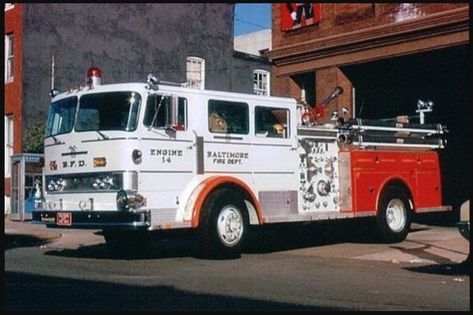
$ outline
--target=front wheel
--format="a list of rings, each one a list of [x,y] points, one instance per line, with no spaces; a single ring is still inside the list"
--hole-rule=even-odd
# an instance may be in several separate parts
[[[375,227],[376,237],[380,240],[387,243],[393,243],[400,242],[406,239],[408,233],[410,228],[412,218],[412,211],[407,194],[400,188],[396,186],[388,186],[382,193],[380,200],[379,199],[378,212],[375,221]]]
[[[248,216],[244,204],[238,194],[226,189],[220,189],[211,194],[204,204],[202,210],[200,232],[200,242],[201,250],[206,257],[217,258],[232,258],[239,257],[248,232]]]

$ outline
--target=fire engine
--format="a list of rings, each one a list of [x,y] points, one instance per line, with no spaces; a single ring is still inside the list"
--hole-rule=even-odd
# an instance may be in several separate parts
[[[191,230],[196,232],[203,251],[209,255],[233,256],[239,254],[252,226],[280,223],[372,217],[373,230],[382,242],[399,242],[406,238],[414,214],[452,210],[450,206],[442,205],[442,190],[438,150],[445,147],[445,127],[439,124],[424,124],[423,114],[432,110],[432,103],[419,101],[420,123],[399,119],[389,120],[371,120],[348,117],[346,108],[330,114],[334,117],[327,123],[319,122],[326,114],[327,104],[344,91],[340,87],[314,108],[292,98],[264,96],[197,89],[162,81],[150,74],[144,83],[101,84],[101,71],[95,66],[88,71],[88,84],[60,93],[53,89],[44,142],[45,160],[43,175],[44,201],[33,213],[33,223],[44,223],[47,227],[101,229],[107,244],[113,249],[142,248],[149,243],[150,230]]]

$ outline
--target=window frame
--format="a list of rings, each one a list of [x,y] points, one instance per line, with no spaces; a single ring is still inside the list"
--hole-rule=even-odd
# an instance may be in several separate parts
[[[192,88],[203,90],[205,89],[205,59],[198,57],[192,56],[188,56],[186,59],[186,86]],[[191,74],[193,71],[198,72],[192,68],[196,66],[194,65],[199,65],[200,67],[199,75],[200,77],[200,82],[199,80],[195,80]],[[188,66],[190,62],[191,66]]]
[[[207,102],[207,130],[212,134],[234,135],[245,136],[250,135],[250,107],[248,103],[240,101],[240,102],[233,101],[221,99],[209,99]],[[210,124],[210,117],[212,113],[215,108],[211,111],[211,106],[224,106],[229,106],[229,108],[234,108],[237,106],[244,107],[246,116],[246,126],[242,125],[245,127],[244,132],[229,132],[227,129],[227,132],[220,132],[212,130]],[[223,112],[220,110],[219,115]],[[226,121],[228,122],[228,118]]]
[[[290,120],[291,122],[291,109],[284,107],[278,107],[259,105],[254,105],[254,134],[256,138],[275,139],[290,139],[291,135]],[[258,112],[260,109],[264,109],[268,111],[284,111],[286,115],[285,116],[285,122],[279,122],[281,121],[275,122],[283,125],[285,133],[283,137],[272,136],[268,134],[264,134],[260,132],[258,133],[259,122],[257,121],[258,117]]]
[[[14,33],[9,33],[5,34],[5,53],[4,66],[5,70],[4,75],[4,82],[6,83],[10,83],[14,81],[14,63],[15,59],[14,50]]]
[[[262,69],[255,69],[253,72],[253,93],[257,95],[268,96],[270,96],[270,72],[266,70]]]
[[[46,123],[45,134],[45,138],[53,137],[58,135],[65,134],[72,132],[74,127],[77,113],[77,105],[79,100],[77,96],[70,96],[63,98],[54,102],[50,103],[48,110],[48,117]],[[53,104],[65,101],[71,102],[74,101],[74,106],[69,106],[68,109],[73,108],[74,110],[72,114],[70,119],[71,121],[70,125],[66,131],[60,132],[61,128],[62,121],[63,117],[59,116],[52,117],[52,115],[56,113],[53,109],[52,104]],[[56,117],[59,117],[59,121],[56,120]]]
[[[10,178],[11,176],[11,162],[10,158],[14,153],[14,131],[15,133],[14,126],[14,119],[13,115],[4,115],[5,141],[5,145],[6,149],[4,154],[5,156],[5,166],[4,164],[5,170],[5,178]]]
[[[164,130],[170,128],[166,125],[160,126],[151,126],[147,121],[148,106],[150,106],[149,101],[152,97],[156,97],[159,96],[164,97],[168,97],[171,95],[155,93],[157,94],[152,94],[148,96],[144,105],[144,110],[142,122],[146,128],[162,129]],[[188,130],[188,106],[189,102],[187,98],[182,96],[177,96],[178,100],[178,122],[180,117],[179,115],[180,111],[181,101],[183,101],[182,106],[184,107],[182,112],[183,118],[183,125],[184,129],[176,129],[176,131],[184,131]],[[165,108],[163,108],[164,122],[165,124],[166,120],[167,113]]]
[[[82,111],[84,111],[91,108],[85,107],[84,108],[84,104],[91,105],[84,102],[89,98],[98,97],[108,96],[109,97],[121,94],[125,96],[130,95],[130,97],[136,94],[138,104],[135,106],[132,105],[135,103],[129,105],[128,112],[128,116],[122,115],[122,117],[127,117],[127,120],[125,128],[118,128],[114,124],[113,127],[107,128],[96,128],[101,131],[112,131],[127,132],[131,132],[135,131],[138,127],[139,123],[139,114],[142,102],[142,95],[136,91],[130,90],[126,90],[124,91],[113,91],[107,92],[93,93],[81,95],[76,112],[74,121],[73,126],[74,132],[88,132],[96,130],[95,128],[86,128],[79,124],[79,117]],[[132,112],[135,112],[135,120],[134,125],[130,126],[130,117]],[[100,111],[101,107],[105,107],[102,103],[102,105],[96,108]],[[93,106],[92,109],[96,109]],[[100,121],[101,124],[104,121]]]

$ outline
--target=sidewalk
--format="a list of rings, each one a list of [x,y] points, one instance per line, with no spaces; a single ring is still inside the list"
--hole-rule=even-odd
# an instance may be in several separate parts
[[[62,234],[60,230],[47,229],[45,225],[41,224],[34,224],[30,221],[15,221],[5,218],[4,221],[4,229],[5,235],[21,235],[34,237],[41,240],[50,240],[59,238]]]
[[[43,224],[36,224],[29,221],[15,221],[5,218],[4,221],[4,230],[5,236],[16,237],[27,237],[36,239],[38,241],[49,241],[49,247],[75,249],[81,246],[83,246],[104,243],[103,236],[99,234],[100,230],[63,229],[53,228],[48,228]]]

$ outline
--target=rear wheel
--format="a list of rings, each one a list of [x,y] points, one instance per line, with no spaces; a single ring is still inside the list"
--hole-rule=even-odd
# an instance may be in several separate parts
[[[235,258],[240,256],[241,250],[248,233],[248,215],[243,202],[239,195],[227,189],[219,189],[210,195],[203,205],[200,226],[200,244],[201,250],[205,257],[216,258]]]
[[[376,237],[381,241],[389,243],[393,243],[400,242],[406,239],[408,233],[410,228],[412,217],[412,210],[410,205],[408,196],[404,190],[397,186],[389,186],[383,190],[380,200],[379,199],[378,211],[375,222]]]

